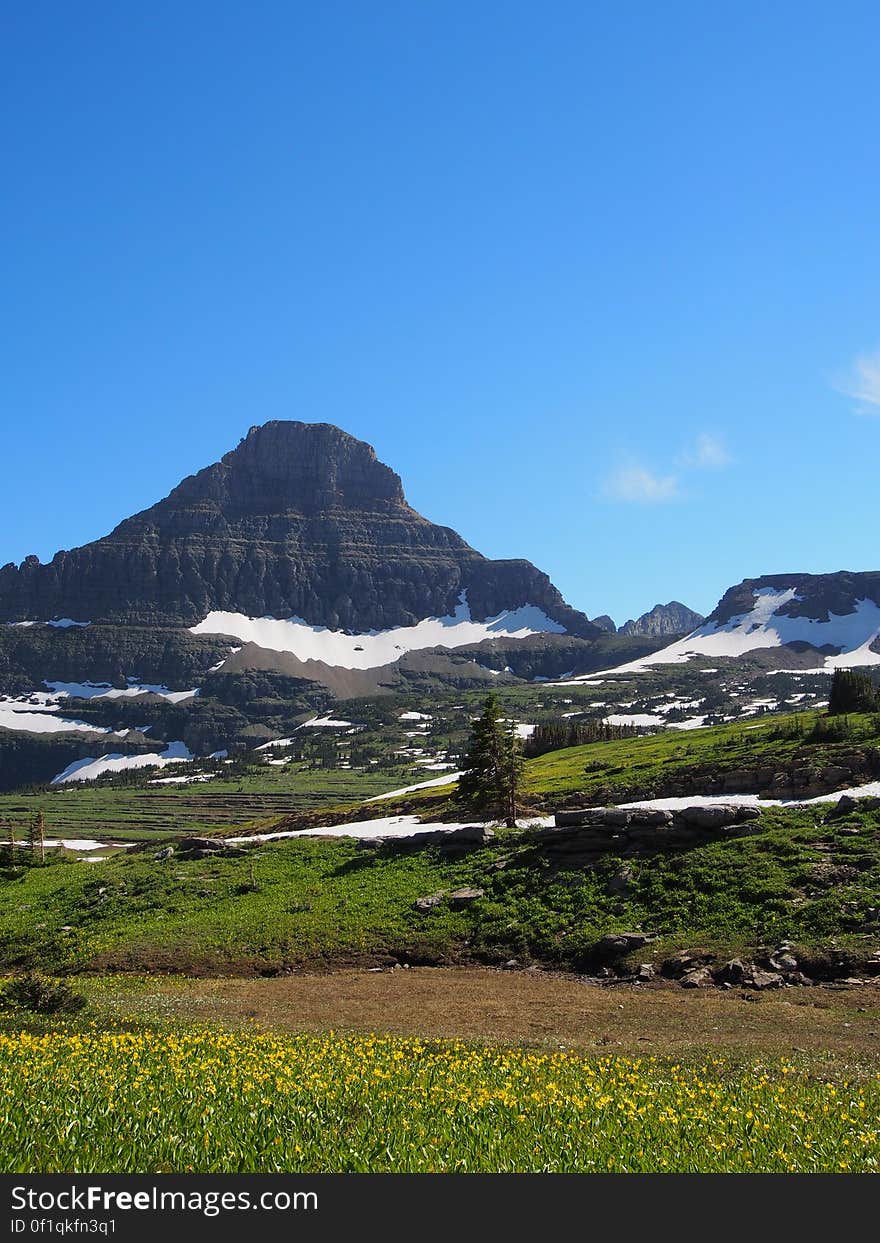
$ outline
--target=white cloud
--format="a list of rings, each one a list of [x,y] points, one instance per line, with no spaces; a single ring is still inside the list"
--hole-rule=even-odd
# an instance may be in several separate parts
[[[863,354],[856,359],[848,376],[835,385],[842,393],[855,399],[859,402],[858,412],[863,414],[880,415],[880,348],[871,354]]]
[[[622,465],[605,480],[602,493],[606,499],[629,503],[661,503],[682,499],[682,476],[697,471],[721,469],[733,463],[734,459],[721,436],[703,433],[677,455],[670,471],[662,473],[640,463],[631,461]]]
[[[679,481],[677,475],[660,475],[638,464],[629,464],[621,467],[605,482],[604,495],[610,499],[631,503],[661,503],[677,499],[679,495]]]
[[[733,462],[733,458],[721,437],[708,434],[700,434],[693,445],[682,454],[681,463],[684,468],[692,470],[715,469],[723,468]]]

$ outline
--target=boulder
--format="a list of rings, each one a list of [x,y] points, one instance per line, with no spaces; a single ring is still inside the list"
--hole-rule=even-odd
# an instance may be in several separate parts
[[[754,966],[748,973],[744,981],[746,985],[758,990],[762,990],[781,987],[785,982],[783,976],[777,972],[763,970]]]
[[[746,977],[748,969],[742,960],[738,957],[730,960],[721,968],[718,974],[718,979],[722,982],[734,985],[738,985],[742,983]]]
[[[179,853],[192,853],[196,852],[211,853],[222,852],[228,848],[226,842],[220,839],[196,836],[188,836],[178,844]]]
[[[582,825],[593,822],[596,811],[602,809],[589,808],[585,809],[576,809],[556,812],[554,818],[556,827],[566,827]],[[541,836],[548,833],[547,828],[536,836]]]
[[[724,804],[696,805],[684,808],[678,814],[679,819],[687,825],[705,829],[716,829],[736,822],[739,809],[735,806]]]
[[[433,834],[419,835],[434,839],[434,844],[438,844],[443,852],[462,852],[483,847],[491,843],[495,837],[494,830],[481,825],[469,825],[455,830]]]
[[[695,827],[676,823],[652,826],[632,825],[627,831],[628,839],[636,844],[659,848],[698,842],[703,833]]]
[[[715,955],[706,949],[692,949],[679,951],[665,959],[661,965],[661,971],[666,977],[679,978],[696,967],[705,965],[715,960]]]
[[[639,982],[648,982],[654,979],[656,975],[656,970],[653,964],[649,963],[640,963],[638,969],[635,979]]]
[[[610,893],[626,896],[632,892],[635,875],[631,867],[626,866],[622,866],[610,877],[607,883],[607,887]]]
[[[413,902],[413,909],[421,913],[427,913],[443,902],[446,895],[445,891],[418,898]]]
[[[601,809],[600,822],[610,827],[624,828],[629,825],[638,814],[636,810],[623,808],[612,807],[610,808]]]
[[[695,968],[686,972],[681,978],[680,983],[683,988],[704,988],[713,986],[713,981],[710,969],[705,966]]]
[[[642,809],[633,809],[629,824],[648,827],[660,827],[671,824],[673,820],[673,813],[664,809],[646,808]]]
[[[854,813],[858,808],[858,801],[850,795],[843,795],[829,812],[825,819],[829,820],[836,819]]]
[[[455,908],[462,908],[468,906],[485,895],[485,890],[476,888],[464,887],[453,891],[448,894],[449,904]]]
[[[174,847],[169,845],[169,846],[163,848],[153,855],[153,860],[162,861],[172,858],[175,852]]]
[[[806,986],[812,986],[814,981],[801,971],[796,971],[786,975],[786,983],[791,985]]]
[[[607,934],[600,938],[593,947],[593,956],[608,959],[621,957],[634,949],[639,948],[656,939],[654,935],[641,932],[621,932]]]

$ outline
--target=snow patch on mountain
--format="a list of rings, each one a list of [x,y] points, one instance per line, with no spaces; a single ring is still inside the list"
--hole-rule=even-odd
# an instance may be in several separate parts
[[[708,622],[677,642],[650,655],[602,673],[641,672],[657,665],[686,663],[696,657],[739,657],[756,650],[779,647],[794,643],[806,643],[817,649],[828,646],[840,649],[837,654],[824,656],[820,671],[880,664],[880,654],[869,647],[880,636],[880,605],[868,598],[856,600],[854,612],[843,614],[829,613],[828,620],[782,614],[779,610],[789,603],[800,599],[796,589],[761,588],[756,591],[754,607],[747,612],[733,616],[723,623]],[[574,678],[568,685],[582,681]]]
[[[272,651],[293,653],[300,661],[317,660],[331,666],[352,669],[370,669],[397,662],[408,652],[436,647],[455,648],[474,644],[493,638],[521,639],[542,633],[565,634],[565,627],[551,619],[538,607],[529,604],[483,621],[473,621],[464,592],[452,616],[426,618],[414,625],[357,634],[352,634],[309,625],[299,617],[280,619],[270,617],[252,618],[240,613],[213,611],[201,622],[190,629],[193,634],[230,636]]]
[[[96,683],[88,681],[83,683],[57,682],[44,682],[54,696],[60,698],[105,699],[132,698],[146,694],[153,694],[161,697],[170,703],[185,702],[198,696],[200,692],[198,688],[178,691],[173,691],[163,685],[142,685],[128,678],[129,686],[123,689],[113,687],[108,683]]]
[[[165,752],[134,755],[108,754],[96,758],[90,757],[75,761],[54,777],[51,784],[55,785],[73,782],[93,780],[104,773],[113,773],[146,767],[163,767],[169,764],[191,761],[194,757],[182,740],[167,744]]]
[[[48,695],[38,693],[24,699],[0,698],[0,729],[38,733],[88,732],[95,734],[110,733],[109,729],[74,719],[65,718],[59,715],[57,705],[52,703]]]
[[[62,618],[57,618],[47,621],[27,620],[8,623],[7,624],[14,627],[31,627],[39,625],[47,625],[54,628],[64,629],[73,628],[85,628],[93,624],[89,621],[79,621],[66,617]]]
[[[461,776],[461,771],[455,771],[444,776],[387,792],[381,795],[371,797],[364,802],[370,803],[381,801],[394,797],[407,794],[424,789],[452,784]]]
[[[629,726],[646,728],[660,726],[666,723],[664,717],[647,713],[627,714],[613,713],[604,718],[606,723],[613,726]]]

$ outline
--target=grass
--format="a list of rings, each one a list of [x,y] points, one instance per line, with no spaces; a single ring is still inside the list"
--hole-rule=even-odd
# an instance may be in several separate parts
[[[785,770],[841,764],[856,751],[863,755],[875,774],[880,773],[880,717],[876,714],[855,714],[831,720],[822,712],[811,711],[794,714],[767,715],[764,721],[746,720],[687,731],[669,731],[557,750],[526,762],[522,799],[534,809],[631,801],[682,792],[688,783],[704,786],[714,778],[743,770]],[[383,804],[387,811],[417,811],[426,818],[461,815],[454,802],[454,787],[420,791]]]
[[[796,1064],[782,1058],[740,1069],[717,1058],[692,1066],[651,1058],[586,1058],[577,1054],[372,1035],[283,1036],[195,1030],[178,1032],[0,1034],[0,1086],[5,1124],[0,1132],[0,1169],[22,1173],[47,1172],[571,1172],[781,1172],[874,1171],[880,1158],[880,1080],[874,1073],[836,1084],[799,1073]]]
[[[553,752],[529,762],[526,790],[537,795],[559,797],[580,791],[590,799],[599,792],[614,797],[627,790],[634,790],[634,797],[657,797],[671,780],[742,770],[797,766],[832,765],[855,748],[880,745],[880,720],[877,716],[853,715],[833,728],[821,713],[807,712],[794,715],[770,717],[766,723],[738,722],[691,731],[671,732],[595,744]]]
[[[235,780],[216,779],[202,783],[160,786],[68,785],[31,793],[0,795],[0,820],[12,822],[19,840],[26,835],[28,827],[39,810],[45,812],[47,836],[70,838],[110,838],[126,841],[150,840],[184,832],[199,833],[255,827],[269,820],[333,808],[424,779],[420,771],[406,770],[405,775],[359,771],[312,769],[302,765],[262,766]],[[173,766],[156,775],[163,777],[179,775]]]
[[[720,953],[753,953],[758,946],[788,938],[817,949],[835,940],[858,958],[875,949],[880,938],[880,810],[863,809],[842,821],[824,822],[827,808],[768,809],[748,835],[661,854],[623,857],[610,853],[593,866],[568,868],[553,864],[525,833],[500,834],[491,845],[454,860],[434,848],[412,853],[362,851],[349,839],[295,839],[265,845],[241,857],[155,860],[149,851],[114,856],[100,863],[61,862],[0,872],[0,966],[67,971],[106,969],[248,973],[287,966],[380,962],[392,956],[414,963],[503,962],[512,957],[582,970],[597,938],[611,931],[638,928],[655,933],[661,948],[701,945]],[[416,898],[465,886],[482,889],[484,896],[462,911],[443,901],[426,915],[412,909]]]

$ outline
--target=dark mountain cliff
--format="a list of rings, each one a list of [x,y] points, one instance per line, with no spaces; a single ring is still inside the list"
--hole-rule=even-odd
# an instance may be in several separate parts
[[[284,421],[252,428],[246,438],[220,461],[183,480],[165,499],[119,524],[106,538],[57,555],[45,566],[35,556],[0,569],[0,621],[43,621],[58,617],[97,622],[191,626],[216,609],[255,616],[300,617],[310,624],[358,632],[414,623],[424,617],[451,615],[465,590],[473,618],[481,620],[528,603],[537,606],[573,634],[593,639],[599,632],[584,615],[569,607],[546,575],[524,560],[490,561],[468,546],[452,529],[432,524],[407,505],[399,476],[378,460],[372,447],[331,425]]]

